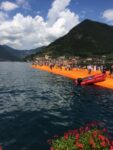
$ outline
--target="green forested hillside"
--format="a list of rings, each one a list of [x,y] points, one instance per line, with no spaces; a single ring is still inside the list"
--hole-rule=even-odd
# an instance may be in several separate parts
[[[30,55],[32,55],[41,50],[43,48],[40,48],[42,47],[31,50],[17,50],[10,47],[6,45],[0,45],[0,61],[24,61],[25,59],[24,58]]]
[[[89,20],[85,20],[71,30],[69,33],[62,37],[58,39],[46,47],[45,46],[44,50],[39,53],[36,54],[40,55],[44,55],[46,54],[51,55],[55,57],[64,55],[67,56],[72,56],[76,55],[81,56],[85,56],[100,55],[113,53],[113,27],[105,24]]]

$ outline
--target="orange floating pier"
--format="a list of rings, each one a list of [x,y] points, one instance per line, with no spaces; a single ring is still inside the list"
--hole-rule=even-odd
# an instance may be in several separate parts
[[[62,69],[62,70],[58,68],[55,68],[55,66],[52,70],[47,66],[32,65],[32,68],[41,70],[49,72],[55,74],[67,77],[72,79],[83,78],[89,76],[87,70],[83,69],[76,69],[76,68],[72,70],[68,70]],[[105,88],[113,89],[113,78],[110,78],[108,74],[106,80],[101,82],[96,83],[94,84]],[[100,73],[100,71],[94,71],[96,72],[92,72],[90,75],[90,76],[93,75]]]

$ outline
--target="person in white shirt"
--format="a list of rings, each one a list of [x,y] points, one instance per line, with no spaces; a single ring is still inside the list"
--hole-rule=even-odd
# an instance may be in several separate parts
[[[88,70],[88,74],[91,74],[92,68],[92,66],[90,64],[87,68]]]

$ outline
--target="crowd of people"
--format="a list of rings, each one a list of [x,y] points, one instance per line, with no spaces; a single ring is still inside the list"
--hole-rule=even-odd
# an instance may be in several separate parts
[[[102,73],[106,73],[106,71],[110,72],[108,73],[109,77],[113,78],[113,65],[109,66],[111,67],[107,67],[104,65],[89,65],[91,64],[87,65],[76,65],[78,64],[74,62],[76,61],[72,59],[62,60],[64,59],[36,59],[33,63],[33,65],[43,66],[47,66],[50,67],[51,71],[53,68],[59,68],[61,70],[63,69],[68,70],[72,70],[76,68],[76,70],[85,69],[89,70],[88,71],[88,74],[90,74],[94,71],[101,71]]]
[[[72,60],[65,60],[59,59],[61,60],[57,59],[53,59],[45,60],[47,59],[43,59],[39,60],[35,60],[33,63],[34,65],[45,66],[49,66],[51,70],[55,67],[56,68],[60,68],[62,70],[64,67],[65,69],[66,70],[72,70],[74,68],[75,64],[76,63]]]

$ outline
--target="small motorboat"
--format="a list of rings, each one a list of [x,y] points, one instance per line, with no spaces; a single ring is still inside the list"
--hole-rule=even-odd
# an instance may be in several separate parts
[[[103,81],[106,79],[106,74],[104,73],[100,73],[102,74],[98,74],[90,76],[83,78],[81,78],[75,79],[75,84],[78,85],[85,85],[92,84]]]

